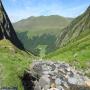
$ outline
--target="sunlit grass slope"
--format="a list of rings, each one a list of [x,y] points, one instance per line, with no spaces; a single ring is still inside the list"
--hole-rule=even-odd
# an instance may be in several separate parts
[[[56,51],[46,56],[45,58],[55,60],[59,60],[68,62],[74,66],[77,66],[75,67],[83,70],[86,69],[88,70],[90,67],[90,35],[88,31],[88,34],[83,34],[77,38],[70,42],[65,46],[62,47]]]
[[[29,66],[29,64],[30,64],[33,57],[32,55],[28,55],[28,54],[18,49],[7,40],[1,40],[0,43],[0,86],[3,87],[18,87],[18,90],[23,90],[22,82],[21,82],[20,78],[23,74],[25,69],[26,70]]]

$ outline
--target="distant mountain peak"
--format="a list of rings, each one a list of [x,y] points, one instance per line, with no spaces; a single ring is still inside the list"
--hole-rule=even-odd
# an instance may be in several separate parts
[[[0,1],[0,40],[6,39],[10,41],[11,41],[11,43],[15,45],[17,47],[22,50],[24,50],[24,47],[20,40],[18,38],[15,31],[14,30],[14,29],[11,23],[5,10],[2,4],[1,0]]]

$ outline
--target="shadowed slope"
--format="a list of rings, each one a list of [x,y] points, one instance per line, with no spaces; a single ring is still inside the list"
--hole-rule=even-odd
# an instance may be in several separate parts
[[[11,23],[5,10],[2,4],[1,0],[0,1],[0,40],[4,39],[8,39],[9,40],[17,47],[22,50],[24,50],[24,46],[23,45],[18,38]]]
[[[84,34],[88,33],[86,34],[90,33],[90,5],[87,10],[84,12],[86,13],[84,13],[72,21],[70,25],[63,30],[59,35],[59,37],[57,41],[57,45],[58,47],[62,46],[66,44],[70,41],[74,39],[83,34]]]

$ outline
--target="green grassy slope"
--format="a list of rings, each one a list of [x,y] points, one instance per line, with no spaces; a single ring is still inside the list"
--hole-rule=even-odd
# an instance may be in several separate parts
[[[7,40],[1,40],[0,43],[0,87],[18,87],[18,90],[23,90],[22,81],[21,83],[20,76],[23,76],[24,70],[29,67],[29,65],[32,61],[33,56],[31,54],[30,56],[26,53],[18,49]]]
[[[58,38],[59,44],[58,42],[59,49],[54,52],[50,54],[49,54],[44,58],[55,60],[61,60],[71,63],[71,65],[77,66],[75,67],[89,72],[87,73],[90,77],[90,69],[89,71],[90,65],[90,6],[86,11],[85,13],[78,17],[74,20],[73,21],[66,29],[65,28],[63,32],[62,30],[60,37]]]
[[[77,38],[68,43],[66,46],[64,46],[53,53],[50,54],[45,57],[45,58],[55,60],[61,60],[62,62],[62,60],[67,62],[74,66],[76,66],[76,68],[81,69],[89,72],[85,73],[90,76],[90,71],[87,70],[90,68],[90,34],[87,34],[86,37],[84,33],[82,36],[80,36]]]
[[[82,35],[77,38],[73,40],[66,45],[62,47],[53,53],[52,53],[47,56],[51,58],[54,59],[54,58],[58,58],[59,59],[61,58],[61,59],[64,59],[64,60],[67,58],[68,60],[71,60],[74,59],[74,54],[78,52],[83,52],[83,50],[87,50],[88,51],[90,50],[90,34],[88,34],[86,36],[84,36],[86,34]],[[83,54],[86,54],[88,57],[84,57],[84,55],[81,55],[82,53],[81,53],[77,55],[78,60],[79,59],[82,60],[82,59],[89,59],[90,57],[88,54],[90,54],[90,53],[87,52],[87,53],[83,53]],[[68,52],[70,51],[71,53],[67,53]],[[61,55],[63,55],[62,57]],[[64,53],[66,53],[64,54]],[[71,56],[69,57],[69,56]],[[88,54],[87,54],[88,53]],[[80,56],[81,55],[81,56]]]

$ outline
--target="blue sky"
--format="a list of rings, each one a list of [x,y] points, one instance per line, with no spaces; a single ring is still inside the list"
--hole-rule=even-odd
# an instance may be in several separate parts
[[[22,19],[24,19],[31,16],[38,16],[45,15],[43,16],[52,15],[59,15],[67,17],[75,17],[79,15],[85,11],[86,9],[90,4],[90,0],[2,0],[5,8],[12,22],[14,22],[18,21]]]

